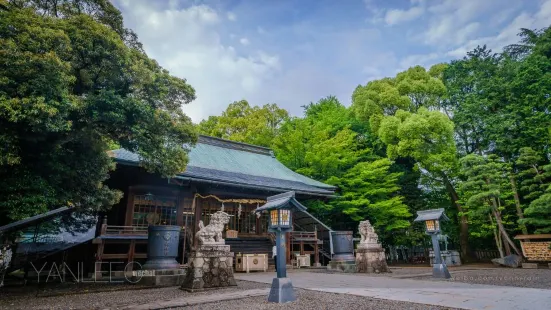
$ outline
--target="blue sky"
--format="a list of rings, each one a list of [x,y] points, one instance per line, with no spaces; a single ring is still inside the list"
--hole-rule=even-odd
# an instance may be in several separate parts
[[[462,57],[476,46],[486,44],[497,52],[505,45],[518,41],[516,35],[520,28],[537,29],[551,25],[551,0],[343,0],[339,1],[319,0],[178,0],[157,1],[136,0],[114,0],[115,5],[122,11],[126,26],[136,31],[147,53],[175,75],[186,79],[197,90],[197,100],[184,107],[184,111],[196,122],[211,115],[219,115],[229,103],[246,98],[252,105],[276,103],[294,115],[302,115],[302,106],[328,95],[336,95],[344,105],[350,105],[350,97],[355,87],[370,80],[390,76],[417,64],[429,67],[434,64]]]

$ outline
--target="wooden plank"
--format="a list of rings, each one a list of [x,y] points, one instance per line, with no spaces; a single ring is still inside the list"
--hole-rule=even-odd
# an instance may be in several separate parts
[[[549,248],[551,245],[551,241],[537,242],[521,242],[521,246],[523,251],[524,256],[531,261],[544,261],[546,262],[551,261],[551,249]]]
[[[518,235],[513,238],[519,240],[528,239],[551,239],[551,234],[536,234],[532,235]]]
[[[127,259],[128,257],[128,253],[124,253],[126,254],[103,254],[102,258],[103,260],[110,259]]]

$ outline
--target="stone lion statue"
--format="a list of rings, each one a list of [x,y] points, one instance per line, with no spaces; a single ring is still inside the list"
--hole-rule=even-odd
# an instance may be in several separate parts
[[[361,221],[359,225],[359,232],[361,236],[360,244],[361,243],[378,243],[378,236],[375,231],[369,220],[364,220],[366,221]]]
[[[197,238],[200,245],[205,244],[225,244],[225,241],[222,237],[222,233],[226,224],[228,224],[231,216],[223,211],[216,211],[211,217],[209,224],[205,226],[202,220],[199,223],[199,230],[196,234],[196,238]]]

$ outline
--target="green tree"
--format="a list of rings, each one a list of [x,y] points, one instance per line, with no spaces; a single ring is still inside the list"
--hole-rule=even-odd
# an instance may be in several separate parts
[[[241,100],[230,104],[221,116],[210,116],[207,120],[203,120],[198,126],[199,132],[203,134],[231,140],[269,147],[274,139],[277,135],[282,125],[289,117],[287,111],[278,107],[276,104],[267,104],[262,107],[255,106],[251,107],[247,101]]]
[[[521,154],[517,161],[518,167],[525,169],[519,172],[519,177],[523,177],[521,191],[525,193],[524,198],[529,204],[525,211],[527,218],[520,217],[521,224],[528,224],[536,227],[536,233],[544,233],[551,232],[551,207],[551,164],[544,164],[544,159],[531,148],[523,148],[520,150]]]
[[[351,108],[358,119],[369,122],[371,128],[385,145],[389,158],[398,161],[400,157],[411,157],[416,163],[418,168],[427,173],[436,181],[440,182],[448,192],[451,202],[458,211],[460,226],[460,241],[463,258],[467,260],[468,252],[468,220],[462,210],[455,186],[456,181],[454,176],[457,169],[456,152],[454,137],[453,124],[447,116],[436,110],[446,111],[442,109],[447,93],[446,88],[441,79],[447,66],[443,64],[439,64],[428,70],[420,66],[413,67],[403,72],[399,73],[396,77],[373,81],[364,86],[358,86],[353,94]]]
[[[503,213],[512,202],[512,193],[509,185],[508,172],[508,165],[495,155],[491,155],[486,157],[474,154],[470,154],[461,159],[461,171],[466,177],[466,181],[459,186],[466,207],[471,219],[484,220],[489,218],[490,224],[486,226],[494,229],[494,234],[497,248],[503,258],[504,254],[502,245],[504,246],[506,256],[511,253],[511,247],[515,251],[517,255],[521,255],[515,244],[510,238],[505,226],[506,222],[504,218]]]
[[[188,160],[187,153],[181,144],[195,141],[195,135],[191,121],[180,108],[195,98],[194,89],[183,80],[172,76],[144,53],[134,34],[123,27],[121,13],[107,1],[92,0],[87,1],[12,1],[0,7],[0,146],[0,179],[4,180],[0,193],[0,224],[30,216],[60,206],[71,205],[95,209],[109,207],[121,197],[121,193],[108,188],[103,184],[114,165],[107,152],[111,144],[116,144],[140,155],[144,168],[168,177],[185,169]]]
[[[530,203],[530,204],[525,210],[525,218],[520,221],[524,224],[528,224],[536,227],[535,233],[551,233],[551,184],[549,184],[547,191],[542,195]],[[551,172],[551,165],[545,166],[547,171]]]
[[[379,232],[382,240],[389,241],[393,239],[393,234],[398,230],[402,230],[409,227],[411,215],[403,201],[404,197],[396,194],[400,188],[398,182],[401,173],[395,173],[389,172],[392,162],[386,158],[376,160],[367,162],[360,162],[350,169],[341,177],[332,177],[327,182],[338,187],[341,193],[340,197],[330,202],[330,205],[338,211],[350,216],[351,219],[358,222],[365,219],[370,219],[374,226]]]

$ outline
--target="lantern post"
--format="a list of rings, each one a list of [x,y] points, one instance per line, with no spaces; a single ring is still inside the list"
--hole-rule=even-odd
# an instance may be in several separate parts
[[[291,302],[296,300],[296,298],[292,284],[291,279],[287,278],[286,269],[286,240],[286,233],[292,231],[292,208],[306,209],[294,197],[294,192],[288,192],[282,194],[268,197],[265,205],[256,209],[256,212],[268,212],[269,225],[268,230],[276,234],[276,241],[277,255],[275,264],[277,265],[277,277],[273,279],[268,301],[272,302],[281,303]]]
[[[444,261],[443,262],[440,250],[438,234],[439,235],[441,231],[440,226],[440,221],[448,221],[449,219],[444,213],[444,209],[434,209],[432,210],[417,211],[417,217],[413,222],[425,222],[426,234],[430,235],[432,240],[433,250],[434,255],[433,270],[433,278],[442,278],[447,279],[451,278],[451,276]]]

